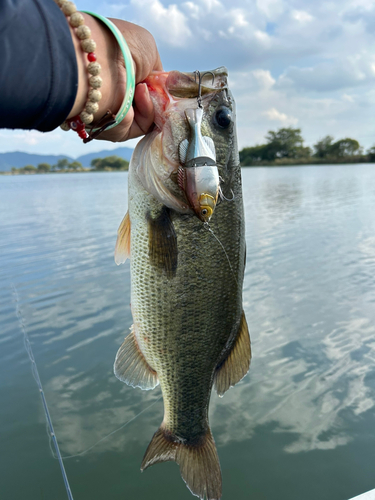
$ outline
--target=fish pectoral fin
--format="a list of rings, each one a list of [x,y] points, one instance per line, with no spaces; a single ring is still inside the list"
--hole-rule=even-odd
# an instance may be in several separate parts
[[[117,232],[117,239],[115,249],[115,261],[117,265],[123,264],[130,256],[131,227],[129,213],[128,210],[122,221]]]
[[[167,429],[162,425],[154,435],[147,449],[141,465],[142,471],[154,464],[167,461],[174,461],[178,463],[180,467],[180,472],[182,477],[190,491],[196,496],[203,500],[220,500],[222,492],[222,482],[220,465],[214,440],[209,428],[205,436],[198,442],[194,444],[187,443],[175,436]]]
[[[216,370],[214,382],[215,389],[220,397],[222,397],[226,391],[237,383],[246,375],[249,370],[251,357],[251,345],[248,327],[244,312],[242,314],[239,330],[235,341],[227,357],[219,365]]]
[[[132,328],[131,332],[125,339],[118,351],[115,359],[114,368],[114,373],[118,379],[133,387],[138,387],[144,390],[150,390],[155,388],[159,383],[157,374],[148,364],[140,350]]]
[[[177,245],[177,238],[173,223],[170,214],[170,209],[164,205],[159,214],[154,217],[149,213],[147,217],[148,223],[148,228],[149,256],[151,264],[158,269],[166,272],[167,277],[170,279],[175,276],[177,268],[177,258],[178,254]]]

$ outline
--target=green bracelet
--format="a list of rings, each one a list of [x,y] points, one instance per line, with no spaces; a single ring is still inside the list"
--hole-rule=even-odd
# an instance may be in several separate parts
[[[135,75],[132,57],[128,46],[120,30],[108,19],[98,14],[88,11],[80,11],[97,18],[105,24],[110,30],[116,39],[123,54],[126,72],[126,89],[124,98],[120,108],[115,118],[115,122],[105,129],[108,130],[118,125],[123,120],[130,108],[134,97],[135,87]],[[94,132],[100,129],[94,129],[93,132]]]

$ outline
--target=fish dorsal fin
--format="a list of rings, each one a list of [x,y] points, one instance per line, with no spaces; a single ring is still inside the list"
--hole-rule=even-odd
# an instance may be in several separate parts
[[[185,170],[184,168],[180,166],[178,169],[177,178],[177,182],[179,186],[182,190],[185,190]]]
[[[138,387],[144,390],[150,390],[155,388],[159,383],[157,374],[148,364],[139,348],[134,332],[134,327],[132,326],[130,334],[125,339],[117,353],[114,365],[114,373],[118,379],[133,387]]]
[[[211,138],[207,136],[204,136],[202,137],[211,154],[212,160],[213,158],[216,162],[216,152],[214,143],[212,139],[213,138]]]
[[[189,140],[185,139],[180,143],[179,148],[179,153],[180,163],[185,164],[186,162],[187,153],[189,144]]]
[[[128,210],[122,221],[117,232],[118,233],[115,249],[115,263],[118,265],[123,264],[130,256],[131,227],[129,213]]]
[[[151,264],[159,270],[165,272],[169,280],[175,276],[177,268],[177,258],[178,254],[177,243],[177,238],[173,223],[170,214],[170,209],[164,205],[160,212],[155,215],[147,214],[148,227],[149,255]]]
[[[239,330],[235,341],[228,355],[219,365],[216,370],[214,382],[215,388],[219,396],[222,397],[226,391],[240,381],[247,373],[250,367],[251,353],[251,347],[249,333],[247,323],[244,312],[242,314]]]

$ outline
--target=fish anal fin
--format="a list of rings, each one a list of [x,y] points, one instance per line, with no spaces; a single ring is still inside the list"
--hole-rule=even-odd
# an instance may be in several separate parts
[[[157,374],[148,364],[140,350],[132,328],[131,333],[127,336],[117,352],[114,365],[114,373],[118,379],[133,387],[138,387],[144,390],[150,390],[155,388],[159,383]]]
[[[177,258],[178,254],[177,245],[177,238],[173,223],[170,214],[170,209],[164,205],[159,214],[154,217],[150,214],[147,215],[148,221],[149,251],[149,256],[151,264],[161,271],[165,271],[169,280],[175,276],[177,268]]]
[[[123,264],[130,256],[131,227],[129,213],[128,210],[119,227],[117,234],[117,239],[115,249],[115,261],[117,265]]]
[[[219,500],[221,497],[222,487],[221,470],[214,440],[210,430],[195,444],[188,444],[167,431],[162,425],[154,435],[147,449],[141,465],[142,471],[154,464],[167,461],[174,461],[178,463],[180,467],[180,472],[182,477],[192,494],[202,499],[213,500]]]
[[[251,357],[251,346],[248,327],[244,312],[242,314],[240,325],[236,339],[230,351],[227,356],[216,369],[214,384],[216,390],[219,396],[223,396],[226,391],[237,383],[246,375],[249,370]]]

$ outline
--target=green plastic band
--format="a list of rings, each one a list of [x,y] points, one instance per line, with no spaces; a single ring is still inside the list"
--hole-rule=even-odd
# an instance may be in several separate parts
[[[108,19],[98,14],[88,11],[80,11],[97,18],[105,24],[110,30],[116,39],[123,54],[126,72],[126,89],[124,98],[120,108],[115,118],[116,122],[109,126],[108,126],[106,130],[113,128],[119,124],[124,118],[132,105],[135,89],[135,76],[133,62],[129,48],[120,30]],[[93,129],[94,132],[99,129]]]

